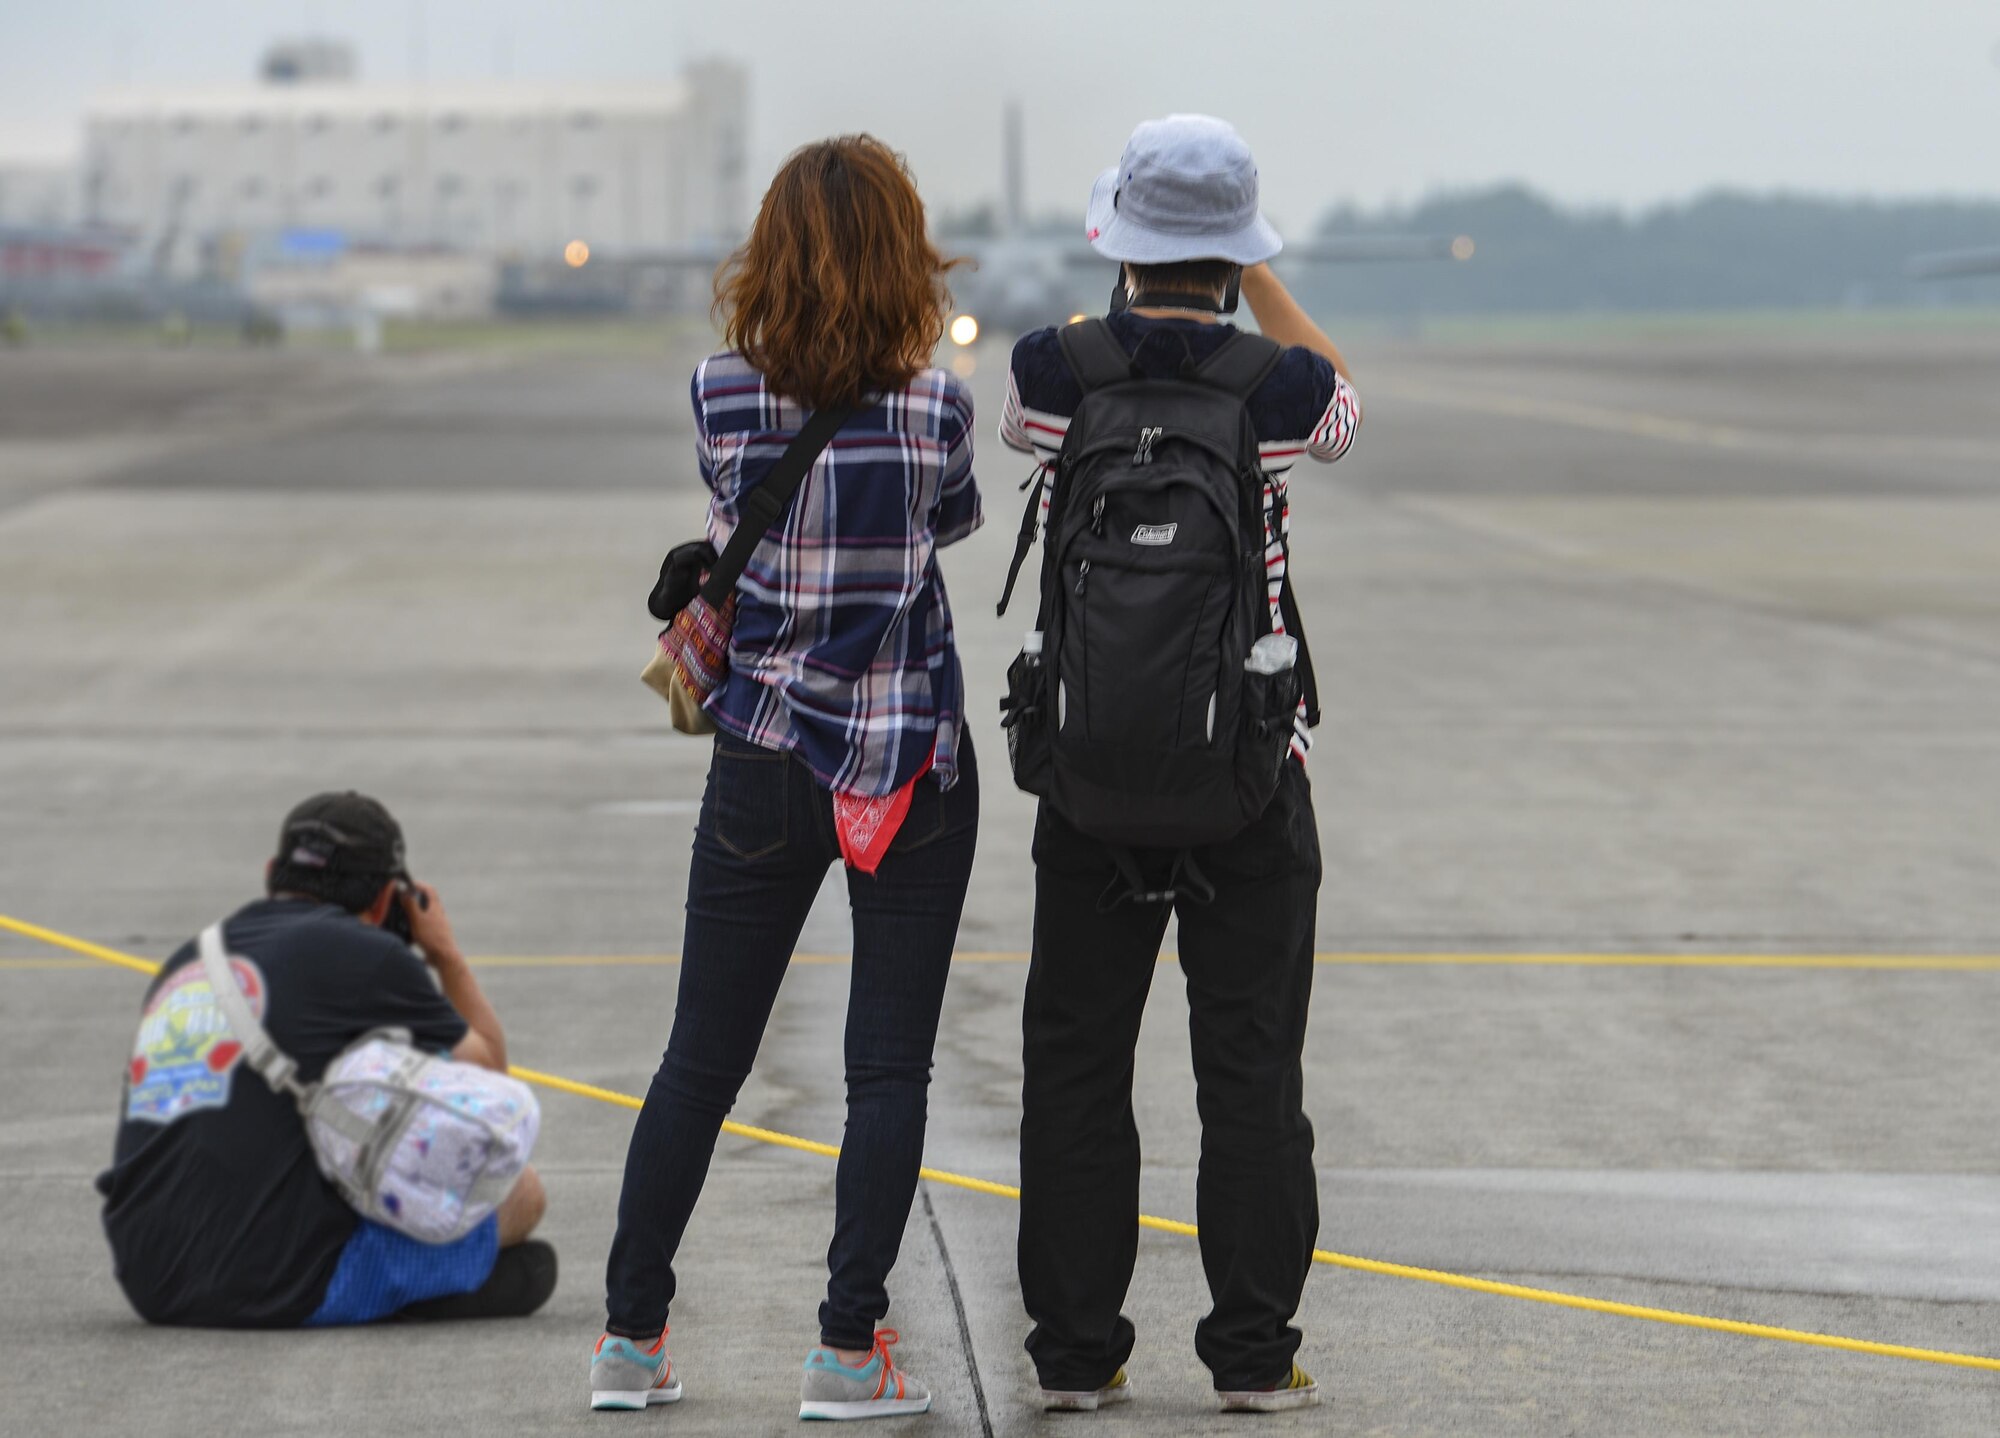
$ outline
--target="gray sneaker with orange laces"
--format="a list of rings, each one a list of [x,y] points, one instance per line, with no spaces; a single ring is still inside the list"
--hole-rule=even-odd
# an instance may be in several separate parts
[[[654,1405],[676,1403],[683,1394],[666,1345],[666,1329],[651,1345],[605,1332],[594,1347],[590,1372],[592,1410],[642,1410]]]
[[[799,1418],[811,1420],[854,1420],[924,1413],[931,1409],[930,1389],[895,1366],[887,1349],[900,1339],[895,1329],[879,1329],[867,1360],[858,1366],[846,1366],[834,1351],[823,1346],[813,1348],[804,1362]]]

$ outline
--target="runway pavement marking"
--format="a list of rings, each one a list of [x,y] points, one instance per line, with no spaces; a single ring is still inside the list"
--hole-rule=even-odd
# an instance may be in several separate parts
[[[1339,1253],[1331,1250],[1313,1249],[1314,1263],[1525,1301],[1702,1330],[1922,1362],[2000,1372],[2000,1358],[1845,1337],[1618,1302]],[[142,973],[158,973],[159,964],[1,915],[0,928]],[[635,1111],[644,1108],[639,1097],[512,1064],[508,1072],[524,1081]],[[840,1149],[828,1144],[726,1119],[722,1131],[765,1144],[837,1159]],[[925,1166],[918,1171],[924,1180],[992,1196],[1020,1200],[1019,1187]],[[1183,1236],[1199,1237],[1196,1225],[1141,1213],[1139,1226]]]
[[[1551,399],[1456,388],[1450,389],[1403,381],[1377,383],[1377,389],[1394,398],[1463,411],[1534,420],[1587,430],[1723,449],[1795,449],[1809,444],[1809,438],[1691,421],[1672,416]]]

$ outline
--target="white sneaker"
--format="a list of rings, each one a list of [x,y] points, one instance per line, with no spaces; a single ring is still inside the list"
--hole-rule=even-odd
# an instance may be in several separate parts
[[[1120,1368],[1107,1385],[1095,1390],[1069,1391],[1044,1388],[1040,1389],[1040,1398],[1043,1409],[1048,1412],[1094,1412],[1101,1408],[1131,1401],[1133,1394],[1132,1385],[1124,1369]]]
[[[1225,1412],[1279,1412],[1319,1405],[1320,1395],[1316,1382],[1295,1363],[1286,1382],[1271,1389],[1218,1391],[1221,1410]]]

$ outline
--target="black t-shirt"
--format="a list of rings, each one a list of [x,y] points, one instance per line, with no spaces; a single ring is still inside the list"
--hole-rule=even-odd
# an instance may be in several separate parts
[[[117,1278],[138,1314],[152,1322],[212,1326],[291,1326],[317,1311],[357,1216],[320,1174],[295,1106],[247,1066],[208,985],[193,942],[175,952],[149,990],[125,1080],[113,1166],[97,1179]],[[223,933],[247,999],[278,1046],[297,1061],[301,1081],[315,1081],[338,1053],[372,1028],[403,1026],[421,1047],[448,1051],[468,1028],[437,988],[421,960],[395,938],[336,907],[302,900],[262,900],[229,918]]]

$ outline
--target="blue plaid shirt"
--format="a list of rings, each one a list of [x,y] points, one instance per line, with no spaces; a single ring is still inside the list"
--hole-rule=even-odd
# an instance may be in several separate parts
[[[740,583],[728,678],[708,704],[718,727],[760,747],[796,752],[828,789],[869,796],[891,793],[910,781],[933,755],[941,787],[955,784],[963,710],[963,680],[937,550],[968,535],[984,521],[972,467],[973,404],[964,384],[947,372],[928,368],[899,390],[873,397],[843,427],[809,473],[788,511],[757,546]],[[742,356],[725,350],[698,365],[691,385],[701,477],[711,490],[708,535],[719,550],[736,527],[738,496],[762,481],[810,413],[775,394]]]

